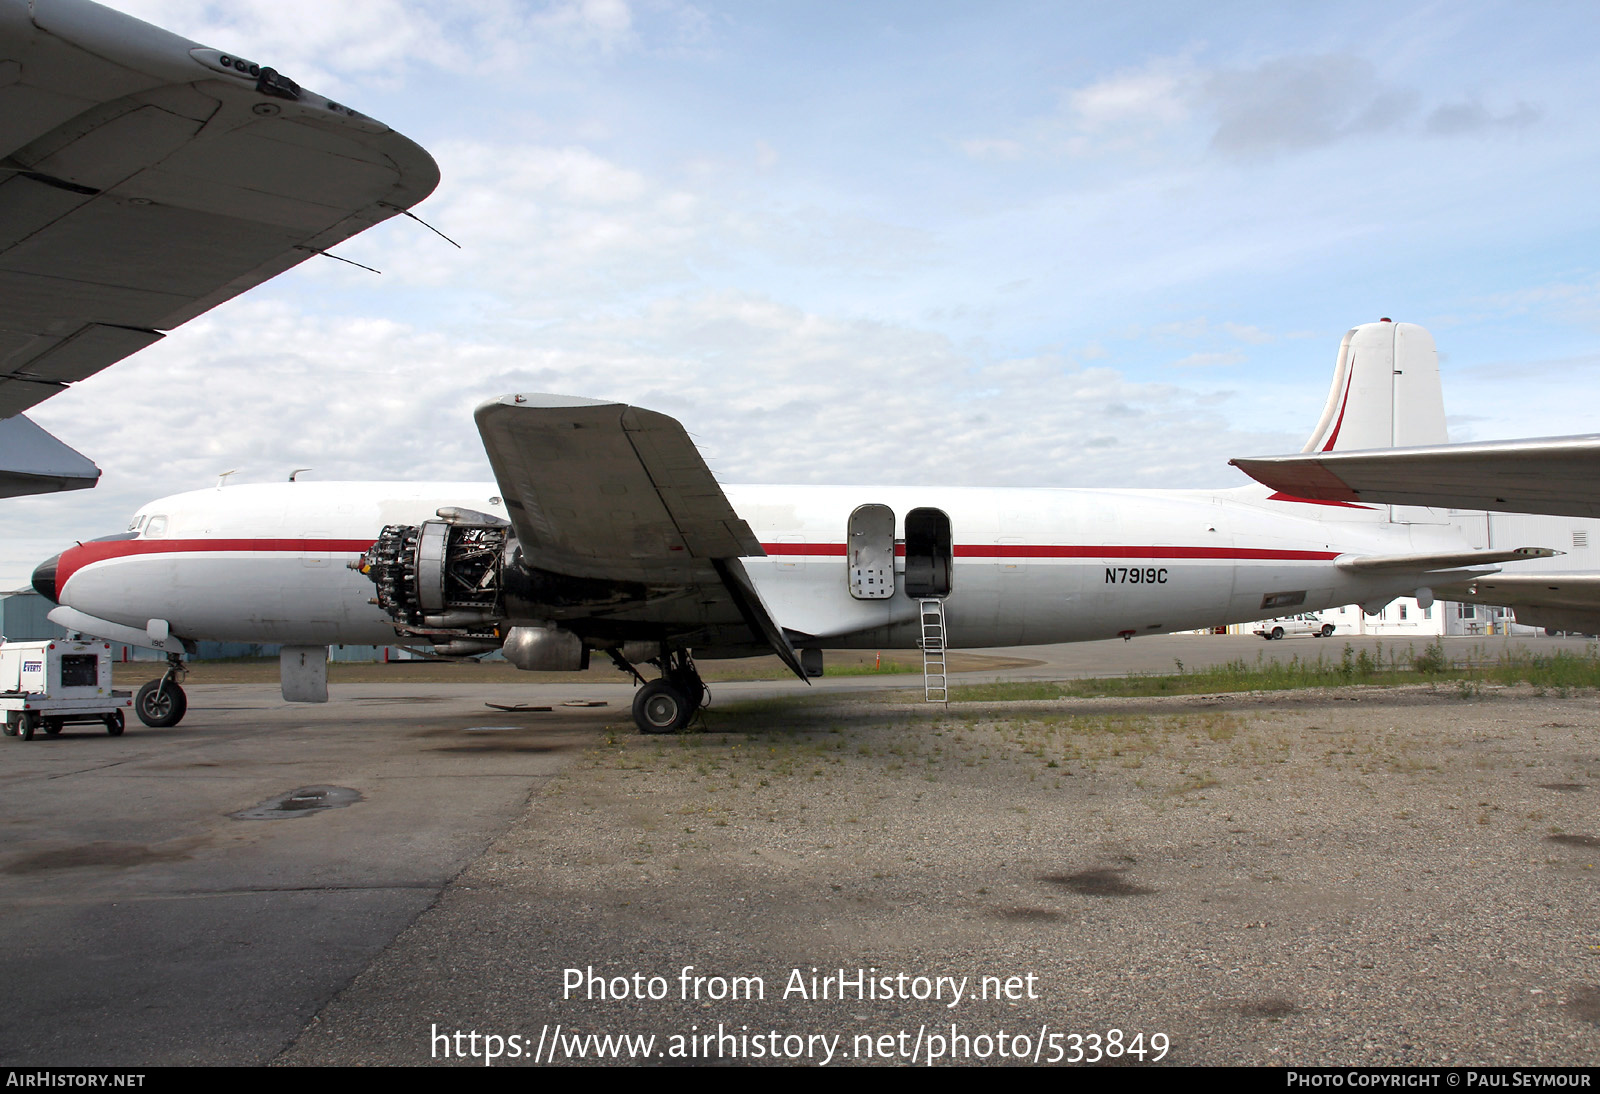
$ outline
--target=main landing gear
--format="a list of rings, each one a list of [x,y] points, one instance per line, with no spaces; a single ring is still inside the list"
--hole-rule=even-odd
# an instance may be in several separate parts
[[[168,667],[164,675],[158,680],[148,682],[140,688],[135,697],[134,708],[141,721],[148,726],[160,728],[176,726],[187,712],[187,698],[179,682],[186,677],[187,671],[179,655],[168,653]]]
[[[640,731],[646,734],[661,734],[677,732],[685,728],[693,717],[709,701],[709,693],[687,650],[668,650],[664,645],[661,655],[650,662],[661,669],[663,675],[659,679],[647,681],[616,649],[611,651],[612,658],[619,668],[633,676],[641,685],[636,692],[632,707],[633,718]]]

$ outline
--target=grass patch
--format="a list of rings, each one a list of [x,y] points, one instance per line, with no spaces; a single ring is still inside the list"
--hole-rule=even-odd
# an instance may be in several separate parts
[[[1484,684],[1511,685],[1526,683],[1537,688],[1574,689],[1600,688],[1600,647],[1591,645],[1584,654],[1560,651],[1545,656],[1521,652],[1502,653],[1494,661],[1452,660],[1437,641],[1419,651],[1412,647],[1355,651],[1348,643],[1337,661],[1320,654],[1314,659],[1289,658],[1288,662],[1238,659],[1223,665],[1164,674],[1147,674],[1046,683],[1024,682],[954,686],[950,692],[951,702],[973,702],[1104,697],[1138,697],[1333,687],[1353,684],[1382,685],[1455,682],[1462,698],[1478,697]]]
[[[895,662],[886,660],[880,664],[854,664],[832,665],[824,664],[824,677],[920,674],[924,671],[921,662]]]

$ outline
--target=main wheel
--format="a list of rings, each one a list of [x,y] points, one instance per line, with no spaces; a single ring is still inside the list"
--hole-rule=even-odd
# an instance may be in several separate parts
[[[148,726],[159,728],[174,726],[181,721],[187,710],[186,695],[180,686],[168,680],[163,689],[161,680],[148,682],[140,688],[135,698],[135,711],[142,722]]]
[[[118,710],[105,715],[103,719],[107,729],[108,734],[114,737],[123,735],[125,727],[125,717],[122,711]]]
[[[660,734],[676,732],[687,724],[693,709],[682,693],[664,680],[656,680],[643,685],[636,693],[632,709],[635,722],[643,734]]]
[[[1284,630],[1280,627],[1274,627],[1270,636],[1272,640],[1281,640],[1284,636]]]

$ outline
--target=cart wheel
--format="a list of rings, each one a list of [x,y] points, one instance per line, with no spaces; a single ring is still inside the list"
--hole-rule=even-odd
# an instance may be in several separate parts
[[[59,735],[62,731],[64,722],[58,718],[51,718],[44,721],[44,730],[47,735],[52,736]]]
[[[23,740],[32,740],[40,723],[40,715],[36,712],[30,711],[23,714],[18,736]]]
[[[7,736],[13,737],[17,735],[17,715],[12,712],[6,712],[3,725],[0,729]]]
[[[125,728],[125,716],[119,709],[104,716],[104,720],[108,734],[114,737],[121,736]]]

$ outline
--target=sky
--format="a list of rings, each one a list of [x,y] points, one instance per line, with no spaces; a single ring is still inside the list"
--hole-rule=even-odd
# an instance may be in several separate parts
[[[12,517],[0,549],[0,587],[23,585],[35,564],[76,540],[118,531],[150,499],[215,484],[288,478],[489,480],[471,409],[508,391],[546,391],[635,403],[682,420],[721,481],[1215,488],[1244,482],[1227,458],[1299,450],[1323,407],[1343,332],[1383,316],[1427,326],[1438,343],[1452,440],[1600,432],[1600,9],[1589,3],[1029,4],[458,0],[447,5],[390,0],[122,0],[110,5],[204,44],[248,57],[405,132],[437,158],[443,182],[414,212],[462,244],[458,251],[410,220],[393,219],[335,249],[381,274],[317,258],[173,331],[166,339],[29,412],[104,470],[96,490],[4,501]]]

